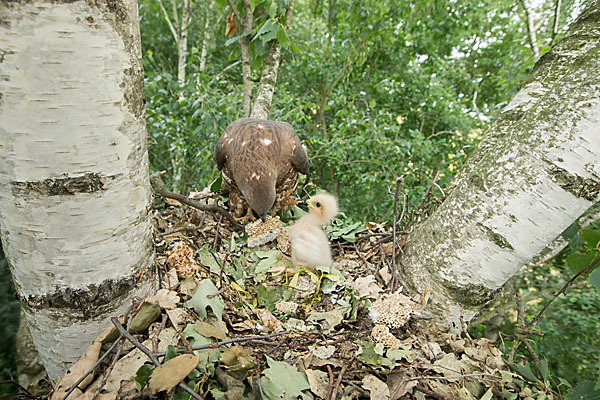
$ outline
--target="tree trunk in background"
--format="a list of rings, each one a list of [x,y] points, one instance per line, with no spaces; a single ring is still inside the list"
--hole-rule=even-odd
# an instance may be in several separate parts
[[[1,2],[0,9],[0,228],[2,243],[37,350],[50,378],[56,380],[106,326],[108,317],[124,313],[134,295],[143,296],[148,287],[148,273],[154,262],[151,219],[149,214],[151,205],[144,112],[143,80],[137,6],[134,0],[99,0],[95,2],[38,1]]]
[[[428,309],[439,321],[449,325],[458,323],[462,311],[466,322],[470,320],[507,280],[600,198],[600,32],[597,28],[600,22],[600,0],[592,1],[553,49],[538,61],[531,77],[503,111],[482,142],[455,179],[446,199],[428,220],[417,226],[408,239],[401,260],[405,270],[404,278],[409,287],[418,292],[430,289],[431,297]]]
[[[523,7],[525,15],[528,38],[530,45],[531,50],[535,61],[538,59],[540,55],[539,48],[537,42],[537,38],[536,29],[531,8],[527,1],[528,0],[520,0]]]
[[[43,364],[41,362],[28,326],[24,312],[21,310],[18,329],[16,337],[15,353],[17,372],[17,379],[18,383],[26,388],[33,384],[37,383],[41,379],[45,378],[46,374]]]
[[[269,48],[263,58],[263,66],[261,72],[261,76],[255,100],[252,108],[251,117],[256,118],[268,119],[271,107],[273,94],[274,94],[281,57],[281,45],[277,39],[270,40]],[[294,0],[290,0],[286,12],[286,20],[285,29],[289,27],[294,7]]]
[[[250,47],[251,35],[245,35],[239,39],[240,41],[242,67],[243,89],[243,117],[249,117],[251,112],[252,98],[252,83],[250,57]],[[241,27],[244,33],[250,32],[252,30],[253,20],[253,15],[251,6],[249,0],[243,0],[244,16],[238,16],[238,20],[241,21]],[[233,11],[236,12],[232,0],[230,0],[230,4]]]

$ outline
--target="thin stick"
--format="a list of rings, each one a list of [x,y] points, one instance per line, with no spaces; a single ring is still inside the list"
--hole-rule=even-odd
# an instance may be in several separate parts
[[[96,367],[100,365],[103,360],[109,355],[119,342],[121,338],[121,335],[111,346],[97,361],[89,370],[76,381],[66,393],[62,400],[66,400],[70,395],[86,377],[94,371]]]
[[[220,233],[220,228],[223,215],[221,215],[217,223],[216,232],[215,237],[213,243],[213,247],[212,245],[213,250],[216,250],[216,245],[217,247],[218,240]]]
[[[338,389],[342,381],[342,378],[344,374],[353,361],[351,359],[351,361],[345,364],[339,374],[337,378],[336,383],[333,389],[331,399],[335,400],[336,398]]]
[[[123,337],[127,338],[130,342],[144,353],[152,362],[157,367],[161,365],[158,359],[155,354],[151,352],[151,351],[128,332],[126,330],[120,323],[116,317],[112,317],[111,321],[113,324]],[[204,398],[195,392],[186,385],[181,382],[176,386],[185,391],[192,396],[195,400],[204,400]]]
[[[16,386],[22,391],[25,396],[31,399],[37,399],[39,398],[33,395],[23,386],[16,381],[14,379],[12,375],[10,377],[10,381],[2,381],[1,380],[0,385],[8,384],[12,384]]]
[[[448,397],[420,386],[415,386],[414,389],[423,393],[431,397],[442,400],[461,400],[455,397]]]
[[[177,228],[167,232],[160,234],[161,237],[164,237],[175,233],[187,231],[193,231],[198,229],[198,226],[190,225],[191,226],[186,226]]]
[[[418,209],[422,208],[421,207],[425,202],[428,197],[432,192],[440,173],[439,169],[435,174],[433,179],[428,188],[428,189],[422,199],[417,208]]]
[[[214,201],[210,204],[202,204],[183,195],[172,192],[168,190],[161,177],[165,173],[157,172],[150,176],[150,180],[156,193],[164,197],[174,199],[184,204],[204,211],[217,212],[226,217],[236,231],[242,231],[243,229],[242,225],[237,222],[225,209],[221,207]]]
[[[404,177],[398,177],[395,182],[396,186],[395,190],[393,212],[393,225],[392,229],[393,243],[392,266],[392,278],[390,284],[390,286],[393,293],[397,287],[397,277],[396,254],[396,249],[397,243],[396,238],[397,216],[398,200],[400,187],[399,185],[402,181]]]
[[[249,341],[266,339],[269,338],[282,335],[288,334],[292,331],[288,330],[287,331],[260,336],[255,336],[243,338],[236,338],[210,344],[203,345],[197,346],[192,347],[193,350],[200,350],[204,349],[215,348],[228,344]],[[189,350],[183,349],[176,349],[177,353],[184,353]],[[159,353],[155,353],[157,357],[162,357],[166,354],[163,352]]]
[[[498,383],[500,380],[496,380],[481,378],[483,376],[490,376],[490,374],[482,373],[477,373],[473,374],[468,374],[443,377],[445,376],[421,376],[410,378],[403,379],[396,387],[389,398],[394,398],[402,385],[407,382],[411,381],[420,380],[448,380],[468,378],[477,378],[481,381],[485,381],[489,382]]]
[[[260,370],[257,379],[257,384],[258,386],[261,399],[262,400],[264,400],[264,396],[261,383]]]
[[[573,283],[578,277],[592,270],[600,261],[600,255],[587,267],[579,272],[575,275],[555,294],[553,298],[548,301],[536,316],[526,327],[528,328],[537,322],[543,313],[552,302],[561,294],[565,293],[566,291]]]
[[[329,377],[328,392],[326,397],[325,400],[331,400],[331,396],[333,388],[333,375],[332,371],[331,366],[330,364],[327,364],[327,368]]]

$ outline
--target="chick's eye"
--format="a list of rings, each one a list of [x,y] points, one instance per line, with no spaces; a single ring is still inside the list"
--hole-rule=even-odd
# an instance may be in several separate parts
[[[316,202],[315,206],[316,204],[316,207],[320,207],[321,205],[321,203],[320,202]]]

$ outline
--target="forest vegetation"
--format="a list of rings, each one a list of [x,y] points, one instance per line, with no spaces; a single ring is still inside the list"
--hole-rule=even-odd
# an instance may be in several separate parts
[[[209,187],[221,176],[214,160],[214,147],[220,135],[231,122],[245,116],[243,67],[239,44],[248,41],[251,80],[256,91],[270,40],[275,39],[281,47],[281,59],[269,119],[291,123],[308,151],[312,175],[308,193],[323,189],[335,194],[346,222],[393,222],[395,182],[402,175],[399,191],[407,207],[406,230],[430,212],[445,196],[446,187],[529,75],[534,65],[552,46],[584,7],[584,0],[531,1],[485,0],[360,1],[356,0],[294,0],[292,15],[284,14],[292,0],[249,0],[255,12],[252,31],[245,35],[241,24],[234,24],[232,5],[241,14],[241,2],[223,0],[204,2],[189,0],[139,0],[150,172],[165,171],[164,181],[177,193],[186,194]],[[532,335],[519,347],[518,315],[530,322],[546,303],[577,273],[599,256],[600,222],[597,204],[587,215],[564,231],[547,256],[540,256],[511,279],[497,300],[469,327],[470,335],[499,341],[501,350],[513,360],[547,365],[553,395],[570,399],[583,392],[600,396],[600,284],[587,274],[548,307],[536,325],[542,335]],[[6,295],[11,292],[7,261],[0,259],[3,292],[0,311],[5,343],[14,344],[19,304]],[[0,380],[6,380],[15,370],[14,356],[6,345],[0,360]]]

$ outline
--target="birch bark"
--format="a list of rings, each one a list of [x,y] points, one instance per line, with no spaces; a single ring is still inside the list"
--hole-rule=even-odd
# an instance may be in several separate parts
[[[105,326],[109,317],[124,312],[134,295],[144,295],[148,286],[147,273],[153,264],[154,256],[150,215],[151,194],[149,185],[142,70],[137,5],[135,0],[109,0],[62,2],[37,0],[0,2],[0,233],[15,285],[37,349],[50,378],[56,381]]]
[[[466,321],[470,320],[507,280],[600,198],[600,0],[593,0],[551,51],[539,60],[530,78],[500,115],[476,151],[455,179],[448,197],[430,218],[416,228],[407,241],[401,261],[406,273],[404,278],[409,287],[418,292],[430,289],[431,296],[429,309],[439,322],[457,326],[462,312]]]

